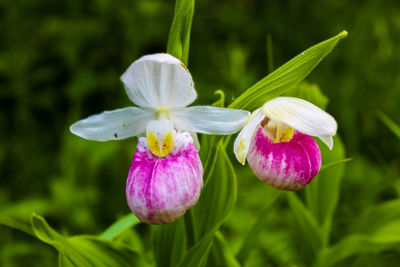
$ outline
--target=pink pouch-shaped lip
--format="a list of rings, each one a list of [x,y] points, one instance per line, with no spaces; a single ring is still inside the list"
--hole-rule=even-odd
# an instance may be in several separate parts
[[[319,171],[321,166],[321,154],[317,143],[312,137],[296,131],[289,142],[274,143],[270,141],[264,128],[259,125],[251,142],[247,158],[249,165],[255,174],[259,179],[276,188],[285,190],[294,191],[298,190],[309,184]]]
[[[203,168],[197,151],[193,145],[192,139],[188,133],[179,133],[175,135],[174,147],[171,153],[164,158],[160,158],[152,154],[149,149],[145,138],[140,138],[138,142],[136,154],[134,154],[132,163],[127,180],[126,191],[127,202],[130,208],[139,219],[144,222],[154,224],[161,224],[170,223],[182,216],[187,210],[197,203],[203,183]]]

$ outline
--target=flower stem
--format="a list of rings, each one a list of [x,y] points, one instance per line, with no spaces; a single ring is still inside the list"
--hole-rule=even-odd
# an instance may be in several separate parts
[[[196,242],[194,225],[193,214],[191,209],[189,209],[184,216],[185,227],[187,240],[187,246],[189,250],[195,243]]]

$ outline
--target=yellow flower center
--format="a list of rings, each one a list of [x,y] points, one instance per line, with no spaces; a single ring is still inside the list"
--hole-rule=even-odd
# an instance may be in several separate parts
[[[263,127],[267,132],[268,136],[273,143],[288,142],[291,140],[294,134],[294,129],[286,124],[269,120]]]
[[[149,147],[150,151],[155,155],[159,157],[164,157],[168,155],[172,150],[173,144],[173,135],[170,131],[165,135],[160,144],[159,140],[155,134],[151,132],[147,132],[147,140]]]

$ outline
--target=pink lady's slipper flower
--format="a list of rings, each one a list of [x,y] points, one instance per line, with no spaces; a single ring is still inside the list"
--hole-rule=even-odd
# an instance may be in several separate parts
[[[99,141],[118,140],[134,136],[140,136],[127,181],[126,194],[128,205],[138,218],[144,222],[156,224],[169,223],[180,217],[197,202],[203,183],[202,177],[203,171],[201,163],[191,135],[197,140],[195,132],[210,134],[233,134],[242,128],[250,114],[246,111],[207,106],[186,107],[195,100],[197,96],[191,75],[185,65],[178,59],[168,54],[155,54],[141,57],[131,65],[121,78],[129,98],[137,107],[129,107],[101,113],[76,122],[70,128],[71,132],[86,139]]]
[[[268,184],[278,189],[294,191],[298,190],[309,184],[319,171],[321,164],[321,155],[319,147],[315,141],[311,136],[319,137],[331,150],[333,146],[333,137],[336,133],[337,128],[337,124],[333,117],[313,104],[301,99],[290,97],[277,97],[253,112],[244,128],[242,129],[234,143],[234,152],[239,162],[245,164],[246,158],[251,168],[257,177]]]

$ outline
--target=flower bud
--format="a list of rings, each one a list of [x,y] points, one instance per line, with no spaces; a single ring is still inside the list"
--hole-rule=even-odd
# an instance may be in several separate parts
[[[190,208],[197,203],[203,183],[203,168],[198,153],[193,144],[193,140],[188,133],[178,133],[174,135],[174,145],[171,152],[165,157],[159,157],[153,154],[150,150],[146,138],[141,137],[138,142],[137,150],[133,157],[133,161],[129,173],[127,181],[126,190],[127,201],[130,208],[139,219],[144,222],[154,224],[163,224],[170,223],[182,216]]]
[[[321,155],[320,150],[315,140],[310,136],[302,133],[298,131],[294,131],[293,137],[287,142],[280,142],[274,143],[268,136],[267,130],[259,125],[251,142],[247,156],[247,160],[252,170],[259,179],[276,188],[291,191],[296,191],[304,187],[309,184],[319,171],[321,164]]]

